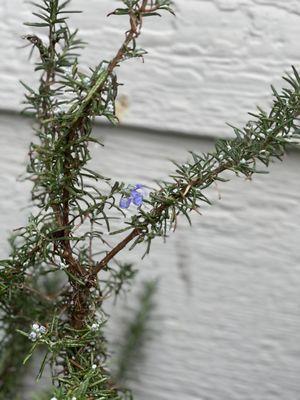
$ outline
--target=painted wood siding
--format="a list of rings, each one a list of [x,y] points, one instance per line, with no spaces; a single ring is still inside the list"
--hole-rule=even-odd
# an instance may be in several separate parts
[[[160,19],[149,18],[139,44],[149,51],[145,64],[135,61],[124,63],[119,72],[120,80],[126,85],[120,88],[120,93],[127,98],[128,105],[122,121],[126,124],[215,136],[230,135],[232,130],[226,126],[225,121],[239,126],[247,120],[247,112],[254,111],[256,105],[268,106],[270,99],[270,83],[281,86],[280,76],[293,64],[299,67],[300,1],[294,0],[175,0],[176,18],[167,15]],[[19,78],[33,85],[32,63],[27,60],[29,50],[20,48],[25,45],[21,37],[25,33],[30,33],[34,30],[22,25],[22,21],[31,20],[32,5],[22,0],[0,0],[1,59],[0,68],[0,108],[20,109],[23,90],[18,82]],[[102,59],[109,59],[118,48],[127,27],[127,17],[104,17],[120,2],[112,0],[72,0],[73,9],[82,9],[85,13],[72,16],[72,25],[80,28],[81,37],[90,44],[82,57],[82,68],[95,65]]]
[[[134,261],[140,270],[138,281],[159,277],[159,288],[156,298],[157,305],[150,322],[150,338],[144,350],[145,355],[136,368],[136,377],[131,370],[131,384],[138,400],[224,400],[296,400],[300,391],[300,354],[299,350],[300,330],[300,307],[299,292],[300,280],[299,229],[300,209],[299,153],[290,153],[282,164],[276,163],[271,167],[269,175],[261,175],[250,181],[233,177],[232,181],[214,188],[208,193],[214,206],[202,208],[202,216],[195,214],[191,228],[181,219],[177,233],[171,235],[165,244],[158,240],[154,242],[152,254],[141,262],[142,247],[124,254],[125,258]],[[151,185],[156,178],[164,179],[173,167],[167,159],[186,160],[188,150],[205,151],[212,147],[213,141],[124,129],[113,130],[97,126],[94,133],[104,141],[105,148],[94,148],[94,165],[103,175],[125,180],[129,183],[140,182]],[[5,255],[7,248],[5,241],[9,230],[22,225],[28,212],[24,207],[28,202],[29,185],[15,181],[24,170],[28,142],[31,138],[28,120],[1,115],[0,122],[1,173],[0,188],[0,233],[1,255]],[[119,300],[117,308],[109,307],[112,319],[108,327],[108,337],[113,349],[123,336],[126,322],[137,305],[133,294]],[[137,284],[134,293],[141,288]]]

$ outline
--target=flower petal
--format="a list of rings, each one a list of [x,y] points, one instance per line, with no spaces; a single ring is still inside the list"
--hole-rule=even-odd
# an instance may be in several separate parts
[[[140,206],[143,202],[143,195],[140,193],[134,190],[132,190],[131,193],[133,201],[133,202],[136,206]]]
[[[129,208],[132,198],[130,197],[123,197],[125,196],[121,197],[120,202],[119,204],[120,208],[126,209]]]

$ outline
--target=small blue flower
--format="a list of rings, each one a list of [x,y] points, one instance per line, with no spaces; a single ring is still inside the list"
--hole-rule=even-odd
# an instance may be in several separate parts
[[[137,206],[140,206],[143,202],[143,193],[142,193],[140,188],[136,188],[131,191],[131,195],[133,203]]]
[[[120,200],[120,208],[127,209],[130,205],[132,201],[135,206],[141,206],[143,202],[144,193],[143,189],[143,185],[139,184],[136,184],[133,189],[130,190],[130,195],[128,196],[122,196],[122,198]]]
[[[139,193],[135,192],[137,193],[132,192],[132,196],[133,202],[136,206],[141,206],[143,202],[143,196]]]
[[[126,209],[129,208],[129,207],[131,203],[131,199],[132,201],[131,197],[125,197],[123,196],[120,200],[120,205],[119,203],[120,208]]]

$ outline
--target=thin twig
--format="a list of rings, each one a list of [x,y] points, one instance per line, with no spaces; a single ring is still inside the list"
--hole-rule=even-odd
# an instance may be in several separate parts
[[[138,228],[134,228],[131,233],[127,236],[108,253],[95,267],[92,272],[92,274],[96,274],[106,267],[106,266],[112,258],[122,250],[135,238],[141,234],[141,230]],[[206,182],[208,180],[214,179],[218,175],[225,170],[229,168],[232,165],[228,163],[220,166],[213,170],[210,175],[200,179],[196,179],[191,181],[183,190],[182,196],[185,197],[188,192],[192,187],[199,186]],[[151,213],[153,216],[157,216],[163,212],[167,207],[163,204],[158,207],[153,209]]]

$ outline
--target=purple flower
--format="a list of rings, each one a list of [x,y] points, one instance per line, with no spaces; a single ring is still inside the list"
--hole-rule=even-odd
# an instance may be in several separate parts
[[[128,196],[122,196],[120,200],[120,208],[127,209],[130,205],[132,201],[135,206],[141,206],[143,202],[144,193],[143,189],[143,185],[139,184],[136,184],[133,189],[130,190],[130,195]]]
[[[131,197],[123,197],[125,196],[121,197],[119,206],[121,206],[119,207],[125,209],[129,208],[129,207],[131,203],[131,199],[132,201]]]

